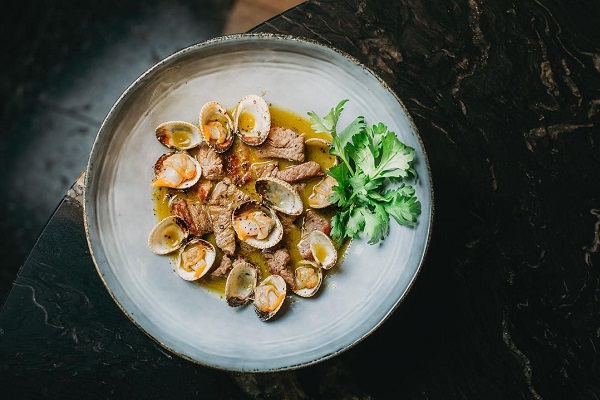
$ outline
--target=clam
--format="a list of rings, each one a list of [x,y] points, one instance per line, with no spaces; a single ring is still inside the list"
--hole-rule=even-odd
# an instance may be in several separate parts
[[[273,209],[289,215],[300,215],[304,208],[302,200],[297,190],[287,182],[274,177],[263,177],[256,180],[255,185],[255,189],[257,193],[262,199],[263,203]]]
[[[199,123],[203,136],[208,145],[218,153],[222,153],[229,149],[233,143],[234,137],[234,125],[226,109],[219,103],[215,101],[210,101],[203,105],[200,112]]]
[[[193,281],[198,279],[205,275],[211,268],[216,258],[216,251],[214,246],[210,242],[197,238],[196,238],[189,241],[182,247],[180,251],[176,270],[180,277],[188,281]]]
[[[322,269],[314,262],[306,260],[300,260],[294,270],[295,285],[293,291],[296,294],[302,297],[312,297],[319,289],[323,280],[323,274]]]
[[[287,288],[285,280],[280,275],[272,274],[263,280],[254,290],[254,298],[253,303],[257,314],[262,321],[266,321],[272,318],[280,309],[285,299]]]
[[[229,306],[234,307],[242,306],[251,300],[258,281],[258,269],[252,264],[242,260],[235,261],[235,263],[227,278],[225,288],[225,294],[226,300]]]
[[[180,248],[189,234],[187,227],[183,219],[177,216],[172,215],[163,219],[156,224],[150,233],[148,240],[148,245],[155,254],[163,255],[168,254]]]
[[[333,203],[329,199],[329,197],[333,191],[333,187],[337,185],[337,180],[330,175],[326,175],[323,179],[313,186],[312,192],[308,199],[308,203],[310,207],[318,209],[327,207]]]
[[[197,183],[201,176],[202,170],[200,165],[197,160],[185,152],[174,152],[161,155],[154,165],[155,180],[150,184],[153,186],[160,186],[179,189],[185,189],[190,187]]]
[[[232,224],[238,238],[240,240],[255,248],[262,249],[270,248],[276,245],[283,237],[283,227],[274,210],[254,200],[250,200],[241,204],[233,211],[232,218]]]
[[[241,141],[248,145],[255,146],[262,144],[267,139],[271,126],[271,117],[268,105],[264,99],[257,95],[247,95],[239,101],[233,114],[234,124],[234,129]]]
[[[187,150],[196,147],[202,143],[202,137],[199,129],[196,125],[182,121],[169,121],[161,124],[156,128],[155,133],[158,140],[166,147],[178,150]]]
[[[337,250],[330,237],[321,231],[316,230],[309,233],[309,235],[301,241],[308,241],[310,250],[316,264],[318,266],[324,269],[330,269],[337,263]]]

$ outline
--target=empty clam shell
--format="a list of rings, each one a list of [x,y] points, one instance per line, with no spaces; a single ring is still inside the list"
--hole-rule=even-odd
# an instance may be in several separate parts
[[[229,306],[234,307],[242,306],[251,300],[258,281],[258,269],[252,264],[242,260],[235,261],[235,263],[226,280],[225,293],[226,300]]]
[[[197,238],[189,241],[182,247],[180,251],[176,269],[179,276],[185,280],[192,281],[199,279],[209,271],[215,261],[216,255],[215,247],[209,242],[202,239]]]
[[[271,177],[263,177],[256,180],[255,185],[255,189],[266,205],[276,210],[289,215],[300,215],[304,208],[302,200],[297,190],[291,185],[289,183],[277,178]]]
[[[234,112],[234,130],[242,142],[252,146],[256,146],[261,144],[267,139],[271,126],[271,117],[268,104],[261,96],[255,95],[247,95],[239,101]]]
[[[158,140],[166,147],[179,150],[187,150],[196,147],[202,143],[202,137],[199,129],[196,125],[182,121],[169,121],[161,124],[156,128],[155,133]]]
[[[176,216],[168,216],[157,223],[150,233],[148,240],[148,246],[155,254],[164,255],[172,252],[180,248],[189,234],[187,227],[183,219]]]
[[[253,302],[256,313],[262,321],[266,321],[272,318],[281,308],[284,302],[287,291],[287,286],[285,280],[280,275],[272,274],[263,280],[254,290],[254,298]]]
[[[317,230],[313,231],[304,239],[300,242],[308,241],[309,247],[315,263],[320,267],[324,269],[330,269],[336,264],[338,255],[337,250],[330,237],[321,231]],[[298,244],[302,246],[302,243]]]

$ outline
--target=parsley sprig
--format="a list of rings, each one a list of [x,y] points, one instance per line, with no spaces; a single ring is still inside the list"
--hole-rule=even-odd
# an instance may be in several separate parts
[[[316,132],[326,132],[332,136],[331,154],[336,156],[340,162],[327,170],[327,174],[336,179],[337,183],[328,199],[340,209],[332,219],[331,237],[339,243],[347,237],[356,238],[362,231],[369,239],[369,243],[374,244],[384,239],[389,233],[389,221],[391,216],[400,225],[415,227],[422,206],[415,195],[415,188],[407,183],[410,179],[416,183],[417,175],[413,166],[414,149],[401,142],[394,132],[389,131],[386,125],[380,122],[376,125],[368,126],[362,116],[358,117],[342,130],[337,132],[337,124],[347,100],[343,100],[325,116],[321,118],[313,112],[308,112],[313,128]]]

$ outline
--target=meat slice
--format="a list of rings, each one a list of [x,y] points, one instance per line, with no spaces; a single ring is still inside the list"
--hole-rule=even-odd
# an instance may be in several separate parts
[[[285,280],[289,287],[293,289],[295,285],[294,273],[289,265],[289,261],[291,260],[290,254],[286,248],[280,248],[273,252],[264,252],[263,254],[265,258],[271,274],[277,274],[281,276]]]
[[[236,186],[241,186],[248,182],[252,177],[250,170],[250,162],[251,152],[249,147],[243,143],[238,141],[225,155],[225,169],[228,176]]]
[[[197,159],[202,168],[202,175],[205,179],[212,180],[219,180],[223,179],[224,175],[224,170],[223,161],[220,155],[210,147],[206,143],[198,149]]]
[[[305,156],[304,135],[299,135],[292,130],[280,127],[272,127],[266,140],[262,145],[256,147],[256,155],[261,158],[267,158],[271,157],[276,158],[286,159],[291,161],[304,162]]]
[[[328,235],[330,234],[331,226],[327,218],[318,212],[310,208],[306,213],[302,228],[301,239],[298,244],[298,248],[302,256],[306,259],[312,260],[313,258],[308,242],[304,241],[312,231],[318,230]]]
[[[239,189],[227,178],[215,185],[209,200],[208,209],[217,246],[226,254],[232,255],[235,251],[236,247],[235,234],[231,219],[234,208],[242,202],[251,198]]]
[[[276,176],[279,171],[278,166],[278,161],[271,161],[265,162],[255,163],[251,165],[250,170],[255,180],[256,179],[266,177],[271,177]]]
[[[171,207],[172,213],[182,218],[185,222],[191,235],[202,236],[213,231],[212,224],[209,214],[199,202],[191,202],[183,198],[178,198],[173,201]]]
[[[205,204],[215,184],[211,181],[205,179],[201,179],[195,186],[196,192],[200,203]]]
[[[291,166],[283,170],[281,170],[276,173],[276,177],[290,183],[294,183],[325,175],[320,166],[317,162],[313,161],[309,161],[301,164]]]
[[[233,266],[233,261],[231,257],[226,254],[224,254],[220,264],[218,268],[213,271],[209,274],[213,277],[226,277],[232,268]]]
[[[250,197],[241,190],[235,186],[229,178],[226,178],[216,184],[210,196],[208,204],[212,206],[225,206],[231,208],[231,210],[241,203],[250,199]]]

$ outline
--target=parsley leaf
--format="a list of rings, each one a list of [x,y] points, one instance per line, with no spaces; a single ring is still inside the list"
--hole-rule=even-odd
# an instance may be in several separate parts
[[[342,162],[328,169],[327,173],[337,181],[328,199],[339,209],[331,220],[331,237],[340,243],[345,237],[356,238],[362,232],[369,238],[368,242],[373,245],[384,239],[389,233],[389,221],[392,217],[398,224],[410,227],[414,227],[421,212],[421,205],[416,196],[414,186],[406,185],[405,180],[413,178],[416,183],[417,175],[413,166],[414,158],[414,149],[401,142],[394,132],[388,130],[387,126],[380,122],[369,127],[361,115],[338,133],[337,125],[344,106],[349,100],[342,100],[322,119],[313,112],[308,112],[314,131],[330,133],[332,140],[330,152]],[[398,184],[395,188],[388,188],[390,183]]]

